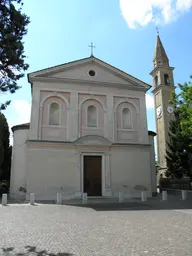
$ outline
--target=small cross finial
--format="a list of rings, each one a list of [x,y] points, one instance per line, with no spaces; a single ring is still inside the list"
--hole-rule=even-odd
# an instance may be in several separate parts
[[[93,48],[97,48],[93,45],[93,41],[90,46],[89,44],[89,46],[91,49],[91,56],[93,56]]]
[[[159,35],[159,28],[157,26],[156,29],[157,35]]]

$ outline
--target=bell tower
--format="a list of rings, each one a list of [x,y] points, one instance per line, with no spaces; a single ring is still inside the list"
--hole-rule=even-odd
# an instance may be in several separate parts
[[[174,81],[173,72],[174,68],[169,66],[169,60],[166,53],[160,38],[158,34],[157,36],[156,43],[155,52],[153,60],[153,64],[154,70],[149,74],[153,77],[153,82],[152,91],[154,96],[155,108],[156,129],[157,137],[157,145],[158,163],[161,169],[166,169],[166,158],[165,158],[167,146],[169,127],[169,123],[173,116],[173,108],[169,105],[169,101],[172,93],[174,89]]]

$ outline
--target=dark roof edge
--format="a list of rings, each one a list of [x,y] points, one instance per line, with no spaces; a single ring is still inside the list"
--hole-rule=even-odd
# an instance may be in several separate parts
[[[11,129],[13,133],[17,130],[25,130],[30,128],[30,123],[23,123],[25,124],[20,124],[12,127]]]

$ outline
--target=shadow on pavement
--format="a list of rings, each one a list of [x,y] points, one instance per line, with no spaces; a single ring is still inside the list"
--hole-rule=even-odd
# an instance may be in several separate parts
[[[47,252],[46,250],[37,250],[37,248],[33,246],[25,246],[23,250],[18,252],[14,247],[2,248],[0,250],[0,255],[3,256],[13,256],[11,255],[18,256],[31,256],[29,255],[38,256],[71,256],[74,254],[64,252],[54,253]]]
[[[150,202],[151,201],[143,202],[134,202],[114,203],[106,203],[108,204],[99,203],[83,205],[73,205],[76,206],[90,208],[96,211],[135,211],[154,210],[171,210],[188,209],[192,209],[192,201],[183,201],[181,200],[177,202],[164,201]]]
[[[61,207],[66,206],[64,207],[71,206],[89,208],[90,208],[96,211],[133,211],[156,210],[177,210],[192,209],[192,192],[190,196],[186,199],[188,200],[181,200],[181,196],[173,195],[168,195],[168,199],[164,201],[162,201],[162,196],[160,195],[157,196],[152,198],[148,198],[146,202],[141,202],[141,199],[129,199],[131,200],[126,199],[126,201],[122,203],[118,203],[118,200],[112,199],[100,198],[102,199],[88,199],[87,204],[83,204],[81,199],[64,201],[63,200],[62,205],[57,205]],[[50,205],[56,205],[55,201],[54,200],[46,201],[48,200],[44,201],[37,201],[35,202],[35,206],[40,206],[41,204]],[[12,201],[11,204],[16,205]],[[25,204],[21,203],[19,204],[23,205]],[[29,205],[29,202],[28,204],[25,205]]]

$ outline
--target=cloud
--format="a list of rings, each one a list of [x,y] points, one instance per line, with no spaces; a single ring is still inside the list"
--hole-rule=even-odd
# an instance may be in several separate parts
[[[146,105],[147,109],[153,109],[154,107],[154,97],[152,95],[148,94],[146,94]]]
[[[128,26],[132,29],[136,28],[138,26],[145,26],[149,24],[149,23],[160,24],[166,24],[171,22],[175,20],[183,13],[187,11],[189,11],[192,6],[192,0],[120,0],[120,5],[121,11],[123,16],[127,22]]]
[[[16,112],[17,118],[14,124],[15,125],[29,122],[30,121],[31,105],[31,104],[24,100],[15,100],[13,103],[13,108],[14,108]]]

